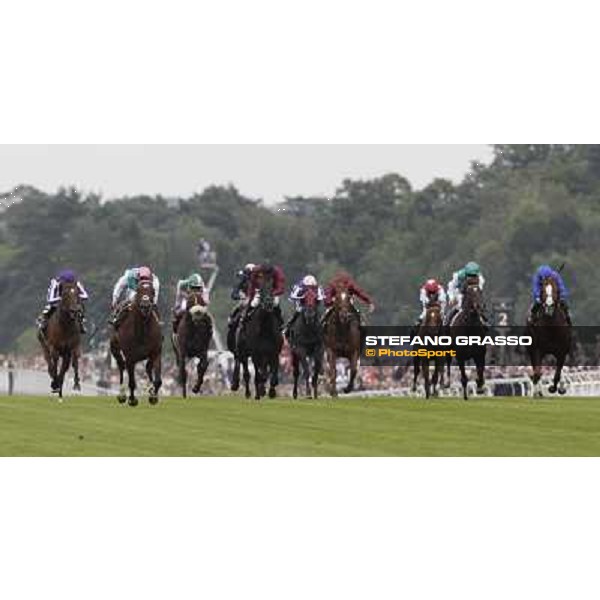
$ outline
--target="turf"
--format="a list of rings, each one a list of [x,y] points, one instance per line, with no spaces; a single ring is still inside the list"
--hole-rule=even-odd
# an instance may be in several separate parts
[[[142,401],[137,408],[117,405],[116,399],[79,397],[67,399],[61,404],[47,397],[0,397],[0,455],[7,456],[593,456],[600,456],[600,398],[563,398],[537,400],[518,398],[476,399],[468,402],[447,399],[431,401],[396,398],[295,401],[289,399],[246,401],[232,396],[164,399],[155,408]]]

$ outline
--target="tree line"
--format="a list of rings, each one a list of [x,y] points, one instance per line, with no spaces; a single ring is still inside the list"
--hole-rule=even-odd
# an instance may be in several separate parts
[[[439,178],[417,191],[401,174],[391,173],[370,180],[343,180],[333,198],[291,196],[274,206],[244,196],[234,187],[212,186],[188,198],[138,196],[106,201],[93,194],[84,195],[73,188],[62,188],[52,195],[23,184],[16,192],[21,201],[9,205],[7,192],[0,201],[0,244],[0,351],[33,349],[35,317],[43,306],[48,279],[62,267],[75,268],[90,291],[89,319],[102,324],[107,316],[113,284],[128,265],[149,264],[162,281],[160,308],[165,319],[173,301],[175,281],[197,269],[196,244],[201,237],[209,240],[217,253],[220,271],[212,298],[212,311],[222,329],[232,305],[228,295],[237,270],[246,262],[272,262],[282,265],[289,285],[308,271],[324,282],[339,269],[347,269],[376,299],[377,309],[370,322],[377,324],[406,324],[413,321],[418,310],[418,288],[426,278],[436,277],[446,282],[455,270],[471,259],[480,263],[486,278],[487,301],[503,298],[514,303],[514,322],[524,323],[533,271],[541,262],[564,267],[563,274],[572,294],[571,303],[576,324],[595,325],[600,304],[600,267],[596,254],[600,249],[600,145],[495,145],[493,161],[487,165],[472,163],[469,173],[458,183]]]

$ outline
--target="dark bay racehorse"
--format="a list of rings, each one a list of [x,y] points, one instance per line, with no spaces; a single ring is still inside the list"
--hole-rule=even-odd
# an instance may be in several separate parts
[[[457,336],[476,336],[485,337],[487,330],[483,315],[484,310],[482,293],[478,283],[467,283],[463,296],[462,307],[453,318],[448,329],[449,334],[455,341]],[[468,380],[465,369],[466,361],[472,359],[475,363],[477,375],[477,393],[481,394],[485,392],[484,368],[485,370],[486,345],[458,345],[454,344],[453,348],[456,352],[456,358],[460,371],[464,400],[468,399],[467,388]]]
[[[333,305],[325,324],[324,337],[329,373],[330,392],[333,398],[338,396],[336,382],[337,374],[336,367],[338,358],[347,358],[350,363],[350,379],[343,391],[347,394],[353,390],[358,367],[358,363],[360,352],[360,317],[352,304],[348,290],[341,286],[336,288]]]
[[[158,403],[158,393],[162,384],[161,371],[162,334],[159,320],[154,308],[155,291],[151,282],[141,281],[138,286],[134,299],[129,309],[111,338],[110,345],[111,352],[118,365],[120,377],[120,392],[118,398],[119,402],[123,403],[127,400],[124,383],[124,371],[127,370],[129,387],[130,392],[128,401],[130,406],[135,406],[139,403],[135,395],[136,384],[135,377],[135,367],[138,362],[146,360],[145,371],[151,383],[148,391],[150,404]]]
[[[289,340],[292,353],[292,361],[294,384],[292,397],[297,398],[298,394],[298,383],[301,365],[305,383],[306,397],[311,398],[318,398],[318,379],[322,370],[323,356],[323,333],[318,308],[317,291],[309,287],[306,291],[302,302],[303,306],[301,312],[296,319],[289,333]],[[312,360],[312,378],[310,382],[310,364]]]
[[[186,297],[186,310],[177,327],[177,333],[172,335],[172,343],[175,354],[184,398],[187,398],[187,359],[192,358],[198,358],[196,367],[197,373],[197,380],[191,391],[196,394],[200,391],[208,365],[208,351],[213,332],[212,320],[204,303],[201,292],[195,291],[189,291]]]
[[[65,375],[72,361],[74,373],[74,390],[81,390],[78,368],[81,341],[80,330],[80,319],[82,308],[79,298],[79,291],[76,283],[68,283],[62,282],[60,300],[56,309],[50,317],[47,327],[45,336],[41,330],[38,334],[38,338],[42,347],[48,367],[48,372],[51,379],[51,391],[58,394],[61,399]],[[57,366],[60,358],[60,370]]]
[[[528,320],[527,329],[527,334],[532,337],[532,344],[528,349],[533,371],[532,378],[535,394],[541,396],[542,392],[539,385],[544,357],[548,355],[555,356],[556,364],[553,382],[549,387],[549,392],[554,394],[558,390],[559,394],[565,394],[566,389],[561,382],[561,374],[566,358],[570,351],[572,342],[572,329],[560,301],[558,287],[553,278],[545,278],[541,287],[541,309],[538,313]]]
[[[414,371],[412,391],[415,392],[418,377],[420,370],[423,376],[426,398],[429,398],[432,393],[433,397],[438,395],[437,387],[438,383],[443,377],[444,357],[436,357],[431,359],[426,357],[415,357],[413,364]],[[426,336],[437,336],[441,335],[443,320],[441,307],[439,303],[433,303],[426,310],[425,316],[421,325],[415,334],[422,339]],[[433,378],[430,378],[430,362],[433,362],[434,366]],[[430,350],[438,350],[426,346],[422,346],[423,349]]]
[[[254,368],[255,399],[260,399],[266,395],[266,383],[269,379],[269,387],[268,394],[270,398],[276,397],[276,388],[278,384],[279,364],[279,356],[283,343],[283,337],[280,330],[281,322],[280,318],[277,314],[272,290],[271,281],[259,282],[259,295],[258,306],[249,308],[243,317],[237,334],[234,355],[236,359],[233,376],[232,389],[236,390],[239,386],[239,368],[242,364],[246,398],[251,397],[250,386],[250,375],[247,362],[251,357]]]

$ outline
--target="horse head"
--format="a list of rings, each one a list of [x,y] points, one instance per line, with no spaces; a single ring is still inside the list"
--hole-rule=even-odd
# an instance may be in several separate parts
[[[311,287],[307,287],[305,291],[304,296],[302,302],[304,318],[307,323],[312,323],[316,321],[317,317],[318,296],[316,288]]]
[[[469,323],[481,323],[483,311],[483,298],[481,289],[478,284],[474,283],[467,285],[464,295],[463,307]]]
[[[559,298],[559,293],[557,285],[554,279],[550,277],[543,279],[541,290],[541,303],[543,308],[544,316],[553,317]]]
[[[442,317],[441,306],[439,302],[434,302],[428,306],[423,321],[423,326],[432,328],[441,326],[443,320]]]
[[[207,309],[202,292],[196,289],[191,289],[187,295],[187,311],[194,325],[198,324],[207,313]]]
[[[139,283],[134,300],[134,304],[139,310],[144,318],[148,318],[151,314],[155,298],[155,291],[152,282],[147,281],[143,281]]]
[[[61,284],[59,308],[60,316],[69,321],[77,321],[81,313],[82,309],[79,298],[79,291],[76,282],[65,282]]]
[[[351,299],[350,295],[346,287],[340,286],[336,287],[335,300],[334,298],[333,308],[337,315],[340,322],[345,323],[350,320],[353,314]]]

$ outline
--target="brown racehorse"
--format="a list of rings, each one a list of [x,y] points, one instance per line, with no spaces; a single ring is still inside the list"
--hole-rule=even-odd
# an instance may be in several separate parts
[[[444,357],[436,357],[432,359],[425,357],[415,357],[414,364],[414,374],[412,390],[416,392],[416,386],[419,373],[421,371],[423,375],[426,398],[438,395],[437,386],[439,381],[443,379]],[[432,303],[427,309],[422,323],[416,334],[421,340],[425,336],[437,336],[441,334],[443,320],[441,307],[439,303]],[[430,379],[430,363],[433,359],[434,368],[433,377]],[[427,350],[427,345],[421,347]]]
[[[200,391],[208,365],[208,351],[213,332],[212,320],[204,303],[201,292],[191,290],[186,297],[186,310],[177,327],[177,334],[172,336],[172,343],[178,365],[180,383],[182,387],[183,397],[187,398],[187,358],[198,358],[197,369],[197,380],[191,391],[196,394]]]
[[[80,390],[80,382],[78,368],[81,341],[80,330],[80,316],[82,309],[79,298],[79,291],[76,283],[61,283],[61,296],[57,308],[49,319],[45,335],[40,331],[37,336],[43,349],[51,381],[51,391],[58,394],[61,399],[65,375],[72,361],[74,373],[74,390]],[[61,362],[60,371],[58,367],[59,358]]]
[[[350,379],[343,391],[347,394],[353,390],[357,371],[360,352],[360,318],[352,304],[350,294],[344,286],[338,286],[336,291],[331,311],[327,317],[324,336],[327,359],[329,370],[330,392],[333,397],[337,397],[336,374],[337,358],[347,358],[350,363]]]
[[[542,281],[541,292],[541,311],[533,320],[529,319],[527,326],[527,332],[532,338],[532,344],[528,349],[533,371],[532,378],[535,394],[541,396],[542,392],[539,385],[542,368],[542,362],[545,356],[550,355],[555,356],[556,364],[553,382],[548,389],[550,393],[565,394],[566,389],[561,382],[561,372],[567,356],[570,352],[572,340],[572,330],[560,301],[558,287],[553,278],[547,278]]]
[[[478,283],[468,281],[463,295],[462,307],[451,320],[448,329],[449,334],[454,340],[458,336],[466,336],[470,335],[484,337],[487,331],[487,327],[484,320],[484,308],[482,292]],[[475,362],[477,376],[476,380],[477,388],[477,394],[483,394],[485,390],[485,367],[487,347],[483,345],[479,346],[454,345],[457,362],[460,370],[464,401],[468,399],[467,387],[468,381],[465,368],[466,361],[471,359]]]
[[[148,401],[155,405],[158,401],[158,393],[162,384],[161,371],[162,334],[159,320],[154,309],[154,300],[155,292],[151,282],[142,281],[139,285],[133,301],[127,313],[111,338],[110,345],[111,352],[117,363],[120,375],[120,391],[118,397],[119,402],[123,403],[127,400],[124,384],[124,371],[127,370],[130,394],[129,399],[129,406],[136,406],[139,402],[135,396],[136,383],[135,378],[135,367],[138,362],[146,360],[146,373],[151,383]]]

